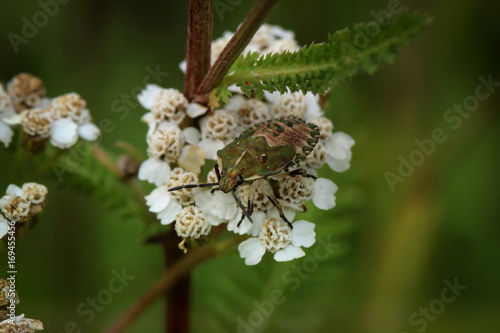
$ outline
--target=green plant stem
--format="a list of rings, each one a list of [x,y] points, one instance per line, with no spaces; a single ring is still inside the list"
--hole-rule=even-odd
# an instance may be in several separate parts
[[[210,69],[195,92],[200,95],[207,94],[219,85],[228,72],[232,65],[248,44],[255,33],[264,21],[273,8],[277,4],[278,0],[257,0],[257,1],[241,25],[225,47],[218,58]]]
[[[195,91],[198,86],[209,69],[210,65],[211,51],[212,28],[213,22],[213,5],[212,0],[190,0],[189,7],[188,38],[187,46],[186,65],[187,65],[184,86],[184,94],[188,100],[192,100],[195,96]]]
[[[199,264],[224,252],[249,237],[245,235],[238,235],[216,245],[208,245],[199,249],[191,250],[174,263],[166,270],[162,276],[146,293],[111,325],[103,332],[108,333],[115,333],[122,332],[134,322],[146,308],[152,304],[156,299],[163,295],[173,287],[177,287],[177,282]]]

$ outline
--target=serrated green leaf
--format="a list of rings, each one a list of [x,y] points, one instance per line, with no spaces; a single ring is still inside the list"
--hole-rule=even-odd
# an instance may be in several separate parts
[[[312,44],[294,52],[284,52],[280,54],[270,54],[262,56],[258,53],[250,53],[239,57],[220,86],[214,90],[221,101],[225,102],[230,95],[227,88],[233,84],[237,84],[246,95],[258,98],[263,97],[264,91],[272,92],[277,91],[281,93],[301,91],[303,92],[322,93],[339,83],[360,74],[372,74],[384,64],[393,62],[397,56],[397,48],[411,43],[412,39],[420,35],[425,27],[430,23],[431,19],[425,15],[406,11],[383,26],[374,21],[367,23],[356,24],[351,30],[347,28],[330,35],[327,42],[319,44]]]

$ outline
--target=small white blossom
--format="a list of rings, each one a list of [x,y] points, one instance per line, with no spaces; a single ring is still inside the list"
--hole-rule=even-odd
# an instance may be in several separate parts
[[[151,133],[147,135],[148,149],[148,154],[149,158],[140,165],[138,176],[140,180],[145,180],[158,186],[165,185],[170,176],[171,169],[169,163],[176,161],[180,154],[185,143],[183,132],[178,128],[177,124],[163,121],[159,125],[157,129]]]
[[[302,205],[306,204],[304,203],[312,198],[314,182],[313,178],[306,177],[300,175],[285,177],[279,179],[279,190],[280,198],[283,199],[286,204],[287,205],[296,209],[296,210],[303,211]]]
[[[147,135],[148,149],[148,156],[170,161],[176,161],[185,143],[185,141],[183,133],[175,123],[167,122],[161,122],[157,129],[151,134]]]
[[[145,180],[158,186],[165,185],[170,176],[171,169],[169,163],[166,161],[153,157],[144,161],[141,165],[138,172],[138,178],[141,180]]]
[[[15,317],[15,319],[13,320],[9,318],[4,320],[0,323],[0,332],[13,333],[33,333],[36,331],[43,330],[43,325],[41,321],[35,319],[25,318],[23,313],[20,315]]]
[[[324,145],[326,152],[326,162],[333,171],[342,172],[346,170],[350,167],[350,162],[352,155],[351,149],[355,142],[348,134],[341,132],[334,132],[326,141]]]
[[[42,100],[45,95],[46,91],[44,86],[42,80],[30,74],[22,73],[13,77],[7,84],[7,90],[12,100],[14,107],[18,113],[29,108],[41,107]]]
[[[235,131],[237,127],[237,123],[235,117],[230,113],[224,110],[216,110],[213,114],[202,119],[201,124],[201,131],[202,139],[198,145],[204,149],[208,159],[216,160],[216,152],[221,149],[235,137]]]
[[[0,216],[0,239],[4,237],[7,233],[9,228],[9,222],[1,213]]]
[[[204,190],[195,195],[195,199],[196,205],[200,208],[207,218],[209,223],[215,226],[219,225],[221,223],[234,219],[238,212],[237,206],[231,194],[220,191],[216,191],[212,194],[209,190]]]
[[[51,144],[61,149],[66,149],[71,147],[77,142],[78,138],[78,125],[74,121],[69,118],[64,118],[57,120],[53,123],[52,128],[50,139]]]
[[[23,131],[27,134],[33,137],[47,138],[51,136],[54,122],[54,116],[53,109],[49,107],[44,109],[35,108],[24,110],[21,114],[20,124]]]
[[[0,142],[2,142],[6,148],[7,147],[8,147],[12,140],[13,134],[14,134],[11,128],[5,123],[0,120]]]
[[[192,172],[186,171],[181,168],[174,168],[166,185],[167,189],[179,186],[194,184],[198,184],[198,178],[196,174]],[[198,192],[199,188],[183,188],[176,191],[170,191],[171,196],[176,198],[183,206],[188,206],[194,204],[194,194]]]
[[[202,115],[206,113],[208,109],[207,107],[197,103],[192,102],[194,103],[191,103],[187,106],[186,113],[190,118],[195,118]]]
[[[22,186],[21,191],[23,196],[33,204],[37,205],[42,204],[45,200],[46,195],[48,194],[48,190],[46,186],[32,182],[28,182],[30,183],[24,183]]]
[[[281,95],[276,102],[272,110],[273,118],[288,116],[295,116],[299,118],[303,118],[307,110],[307,106],[303,92],[295,92]]]
[[[138,95],[138,100],[144,108],[151,110],[151,114],[148,116],[144,115],[144,119],[148,122],[152,120],[157,123],[167,120],[168,121],[172,121],[177,123],[181,123],[186,114],[185,112],[188,106],[188,102],[182,93],[175,89],[165,89],[153,84],[148,84],[144,90]]]
[[[324,178],[317,178],[314,182],[314,187],[312,197],[313,202],[315,206],[321,209],[326,210],[332,209],[336,204],[335,200],[336,200],[335,194],[338,189],[338,186],[328,179]]]
[[[175,216],[182,210],[182,206],[172,194],[172,192],[169,192],[167,186],[160,186],[153,190],[149,195],[145,197],[147,206],[150,206],[149,211],[156,213],[162,224],[166,225],[171,223],[175,220]]]
[[[199,208],[191,205],[183,208],[175,217],[175,228],[176,232],[179,237],[188,238],[199,238],[208,235],[211,229],[212,225],[208,223],[207,219]]]
[[[315,240],[314,224],[303,220],[295,222],[292,229],[284,222],[275,218],[271,218],[264,223],[260,228],[260,232],[258,237],[249,239],[239,244],[238,248],[241,257],[245,259],[245,265],[255,265],[261,261],[262,257],[266,251],[273,253],[275,261],[289,261],[304,256],[305,254],[301,247],[309,247],[313,245]]]
[[[4,119],[9,118],[15,115],[15,111],[10,97],[4,89],[2,84],[0,84],[0,142],[2,142],[7,148],[12,140],[13,132],[8,123],[4,122]]]

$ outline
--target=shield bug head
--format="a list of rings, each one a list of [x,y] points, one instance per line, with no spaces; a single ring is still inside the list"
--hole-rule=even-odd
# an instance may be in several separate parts
[[[308,154],[312,152],[319,139],[319,130],[317,125],[308,123],[298,118],[291,116],[283,117],[261,123],[245,131],[231,143],[217,152],[217,162],[214,167],[218,178],[218,183],[212,183],[187,185],[170,188],[169,192],[185,188],[218,186],[212,190],[221,190],[226,193],[231,192],[243,212],[241,222],[245,216],[251,221],[249,210],[251,213],[251,201],[246,209],[234,192],[240,184],[250,183],[258,179],[266,178],[273,175],[286,174],[310,176],[304,169],[289,171],[289,168],[305,159]],[[272,193],[266,194],[279,211],[281,218],[291,226],[290,222],[286,219],[279,203]]]

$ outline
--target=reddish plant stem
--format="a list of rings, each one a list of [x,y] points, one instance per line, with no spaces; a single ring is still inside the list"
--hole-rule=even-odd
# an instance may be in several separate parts
[[[199,86],[196,90],[197,95],[203,95],[208,93],[214,89],[223,80],[230,68],[249,42],[255,33],[264,21],[273,8],[277,4],[278,0],[257,0],[257,1],[239,28],[222,51],[220,55],[208,72]]]
[[[174,288],[168,290],[165,294],[165,298],[166,302],[165,307],[165,332],[188,333],[189,331],[190,305],[190,272],[186,272],[186,274],[180,276]],[[177,236],[172,224],[172,228],[162,243],[164,252],[165,268],[167,271],[185,254],[179,249],[178,244],[181,239]]]
[[[213,16],[213,5],[212,0],[190,0],[189,9],[188,36],[186,63],[187,66],[184,87],[184,94],[189,101],[193,100],[197,86],[199,85],[209,69],[210,63]]]
[[[108,333],[117,333],[122,332],[130,326],[142,313],[146,309],[158,298],[174,287],[177,287],[177,282],[199,264],[211,258],[216,256],[221,253],[249,237],[245,235],[238,235],[214,246],[210,245],[205,246],[199,249],[195,249],[191,250],[185,255],[170,266],[169,270],[166,270],[160,279],[134,304],[103,332]]]

